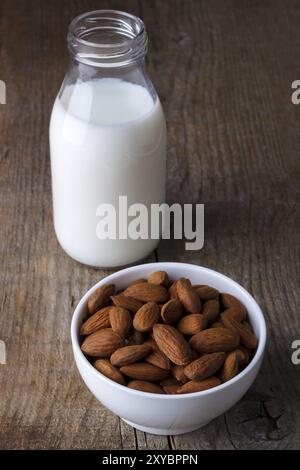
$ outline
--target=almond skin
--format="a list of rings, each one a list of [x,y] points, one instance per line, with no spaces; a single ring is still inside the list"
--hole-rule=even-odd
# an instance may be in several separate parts
[[[206,328],[207,324],[206,318],[201,314],[194,313],[196,314],[190,314],[183,317],[179,322],[177,326],[178,331],[185,335],[194,335]]]
[[[166,370],[170,370],[171,368],[171,362],[163,352],[159,350],[154,350],[146,357],[146,361],[149,363]]]
[[[159,381],[163,380],[168,377],[169,371],[165,370],[153,365],[146,362],[137,363],[121,367],[120,370],[123,374],[133,379],[140,380],[144,380],[152,382]]]
[[[185,365],[189,363],[191,358],[191,351],[190,347],[181,333],[176,329],[170,325],[156,324],[153,328],[153,336],[159,349],[175,364],[180,365]]]
[[[205,301],[202,307],[202,313],[206,319],[208,324],[210,325],[216,321],[217,321],[218,317],[219,317],[220,305],[218,301],[216,300],[209,300]]]
[[[134,297],[133,298],[145,303],[148,302],[164,303],[169,299],[169,295],[167,290],[163,286],[149,283],[140,283],[131,286],[124,290],[124,296]]]
[[[133,334],[130,336],[129,341],[129,345],[136,345],[145,343],[146,339],[146,335],[138,331],[134,330]]]
[[[149,337],[146,342],[146,344],[150,345],[152,351],[159,351],[159,349],[155,341],[152,337]]]
[[[228,309],[232,307],[239,309],[244,312],[245,315],[247,315],[247,312],[245,306],[234,296],[230,294],[225,293],[221,293],[223,294],[220,294],[220,300],[222,304],[224,309]]]
[[[134,313],[135,313],[142,307],[143,303],[129,296],[126,296],[122,294],[120,294],[116,296],[111,296],[112,301],[115,306],[124,308]]]
[[[127,338],[132,328],[132,319],[129,310],[119,307],[111,306],[110,309],[109,315],[111,327],[113,331],[123,338]]]
[[[243,366],[247,364],[249,360],[249,355],[247,351],[243,348],[243,351],[240,346],[238,349],[236,349],[229,354],[235,353],[239,363],[239,365]]]
[[[192,351],[191,357],[191,361],[189,362],[191,362],[199,358],[200,356],[198,352],[196,350],[192,349],[191,351]]]
[[[200,312],[201,308],[201,302],[199,297],[196,291],[192,286],[189,280],[184,278],[180,278],[177,282],[176,287],[177,294],[180,301],[183,305],[186,310],[191,313],[196,313]]]
[[[176,394],[178,390],[179,386],[180,385],[172,384],[168,384],[170,385],[166,385],[162,387],[165,393],[168,394]]]
[[[246,311],[239,308],[234,307],[230,307],[224,311],[222,315],[228,317],[232,318],[240,322],[242,322],[247,319],[247,315]]]
[[[236,350],[240,359],[240,365],[243,366],[247,365],[249,363],[251,355],[251,350],[248,349],[242,346],[240,346],[238,350]],[[243,358],[240,353],[240,351],[243,355]]]
[[[151,346],[147,344],[142,344],[140,345],[133,345],[125,346],[116,350],[111,356],[110,361],[113,366],[121,367],[127,365],[133,364],[142,359],[146,356],[151,352]]]
[[[191,380],[203,380],[213,375],[220,369],[224,362],[226,354],[223,352],[218,352],[214,353],[206,354],[192,362],[184,368],[184,374]]]
[[[88,300],[88,310],[89,314],[92,314],[96,312],[100,309],[107,306],[110,302],[110,297],[114,294],[115,290],[115,285],[113,284],[107,284],[99,287],[92,293]]]
[[[222,382],[225,382],[231,379],[236,375],[237,375],[239,368],[239,359],[237,354],[234,350],[233,352],[229,353],[226,358],[224,363],[220,377],[221,377]]]
[[[197,381],[193,380],[188,382],[177,389],[177,394],[188,393],[190,393],[202,391],[215,387],[221,384],[221,382],[219,378],[213,376],[211,377],[201,381]]]
[[[229,329],[230,331],[235,332],[240,335],[241,344],[247,348],[252,349],[256,349],[258,345],[258,341],[254,334],[247,326],[231,317],[225,316],[227,315],[222,314],[221,317],[225,327]]]
[[[104,307],[95,313],[86,320],[82,325],[80,331],[80,335],[84,336],[89,335],[100,329],[110,327],[110,321],[109,316],[110,308],[112,307]]]
[[[180,382],[179,382],[173,377],[168,377],[168,378],[163,380],[163,381],[160,382],[160,385],[163,387],[169,385],[175,385],[179,386],[181,385]]]
[[[165,271],[157,271],[153,273],[148,277],[148,282],[152,284],[167,286],[169,282],[168,275]]]
[[[246,328],[251,332],[252,332],[254,335],[253,330],[249,322],[248,321],[244,321],[242,322],[245,327]]]
[[[128,287],[134,285],[141,283],[147,282],[147,280],[143,278],[138,278],[140,279],[137,279],[128,284]]]
[[[215,299],[218,300],[219,296],[219,291],[216,289],[212,287],[205,285],[198,285],[194,287],[201,300],[203,301]]]
[[[94,357],[105,358],[109,357],[115,350],[123,346],[123,339],[109,328],[99,330],[86,337],[84,341],[81,346],[81,349],[86,355]]]
[[[97,359],[94,364],[94,366],[97,370],[110,379],[120,384],[125,386],[126,382],[124,377],[119,370],[112,365],[108,359]]]
[[[144,392],[159,394],[163,394],[165,393],[162,387],[161,387],[157,384],[142,380],[133,380],[128,383],[128,387],[132,389]]]
[[[168,289],[170,299],[178,299],[177,288],[177,281],[174,281],[169,288],[169,291]]]
[[[185,366],[182,366],[176,365],[172,367],[172,372],[171,370],[172,375],[176,380],[182,384],[183,384],[189,381],[189,380],[184,373]]]
[[[161,316],[166,324],[172,325],[176,324],[182,315],[183,313],[183,307],[181,303],[178,299],[171,299],[161,307]]]
[[[133,325],[136,330],[145,333],[151,331],[155,323],[159,320],[160,316],[160,310],[158,305],[154,302],[148,302],[142,306],[136,313],[133,320]]]
[[[211,329],[204,330],[198,333],[191,338],[189,342],[191,347],[197,351],[203,353],[221,352],[225,352],[230,351],[237,348],[239,344],[239,335],[237,332],[230,330],[226,328],[209,328]]]
[[[165,392],[165,393],[170,394],[176,394],[177,392],[178,387],[182,385],[182,384],[172,377],[170,377],[160,382],[160,384],[161,386]]]
[[[219,320],[217,320],[217,321],[211,324],[210,327],[211,328],[224,328],[224,324]]]

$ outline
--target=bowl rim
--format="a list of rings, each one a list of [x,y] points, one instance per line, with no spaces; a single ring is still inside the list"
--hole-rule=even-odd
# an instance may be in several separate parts
[[[157,398],[167,400],[182,399],[180,400],[190,399],[194,397],[209,395],[224,390],[240,380],[251,371],[264,354],[267,336],[267,332],[265,318],[259,305],[250,293],[238,283],[229,277],[213,269],[191,263],[171,262],[161,262],[145,263],[125,268],[114,272],[104,277],[90,288],[83,296],[78,303],[74,311],[71,322],[71,339],[74,357],[76,353],[77,355],[88,369],[95,377],[104,381],[121,391],[138,396]],[[187,268],[199,269],[203,272],[217,274],[220,278],[230,282],[238,288],[242,294],[247,297],[260,320],[260,332],[259,343],[255,354],[250,363],[237,375],[228,381],[210,389],[197,392],[173,395],[169,394],[155,394],[148,392],[144,392],[126,387],[110,379],[97,370],[93,366],[84,355],[79,345],[79,336],[76,330],[76,323],[82,309],[88,298],[95,289],[103,284],[113,281],[119,274],[132,273],[137,272],[142,268],[154,268],[156,271],[163,267],[167,272],[167,267],[171,265],[175,267],[183,266]]]

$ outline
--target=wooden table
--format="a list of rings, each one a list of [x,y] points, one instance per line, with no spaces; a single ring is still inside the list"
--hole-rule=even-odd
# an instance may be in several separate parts
[[[7,84],[7,105],[0,105],[1,259],[0,291],[1,295],[0,337],[7,345],[7,365],[0,365],[0,447],[24,449],[64,448],[109,449],[278,449],[300,447],[300,367],[291,363],[291,341],[300,338],[299,304],[300,166],[300,108],[291,103],[291,82],[299,78],[300,24],[300,1],[189,0],[67,1],[2,0],[0,8],[0,78]],[[70,345],[69,327],[73,308],[84,292],[107,272],[87,268],[70,259],[57,244],[52,223],[51,188],[48,141],[48,126],[51,107],[67,67],[66,31],[69,21],[80,12],[113,6],[139,15],[145,20],[150,38],[149,71],[162,99],[168,123],[168,201],[205,203],[205,248],[199,252],[185,251],[181,242],[163,242],[150,260],[186,261],[210,267],[233,278],[249,289],[265,311],[269,334],[267,352],[262,370],[254,385],[241,402],[226,414],[199,431],[176,437],[159,437],[136,431],[99,405],[83,384],[75,368]]]

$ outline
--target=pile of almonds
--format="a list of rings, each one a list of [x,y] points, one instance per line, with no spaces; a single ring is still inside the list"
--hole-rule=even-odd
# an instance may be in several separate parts
[[[81,349],[97,370],[107,377],[120,384],[139,391],[166,394],[176,394],[196,392],[214,387],[233,378],[249,363],[257,347],[258,342],[247,320],[247,312],[243,304],[232,295],[218,292],[215,288],[205,285],[192,285],[189,279],[183,278],[170,282],[167,272],[158,271],[151,274],[148,279],[138,279],[121,292],[116,293],[114,284],[106,284],[95,290],[88,300],[88,317],[81,326],[80,334],[83,338]]]

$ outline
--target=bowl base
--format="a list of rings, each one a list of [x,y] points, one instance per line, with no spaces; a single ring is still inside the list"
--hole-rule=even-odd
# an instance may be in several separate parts
[[[148,427],[139,425],[129,421],[122,418],[121,419],[129,425],[141,431],[157,435],[176,435],[185,434],[194,431],[207,425],[209,423],[207,422],[196,426],[184,428],[166,429]]]

